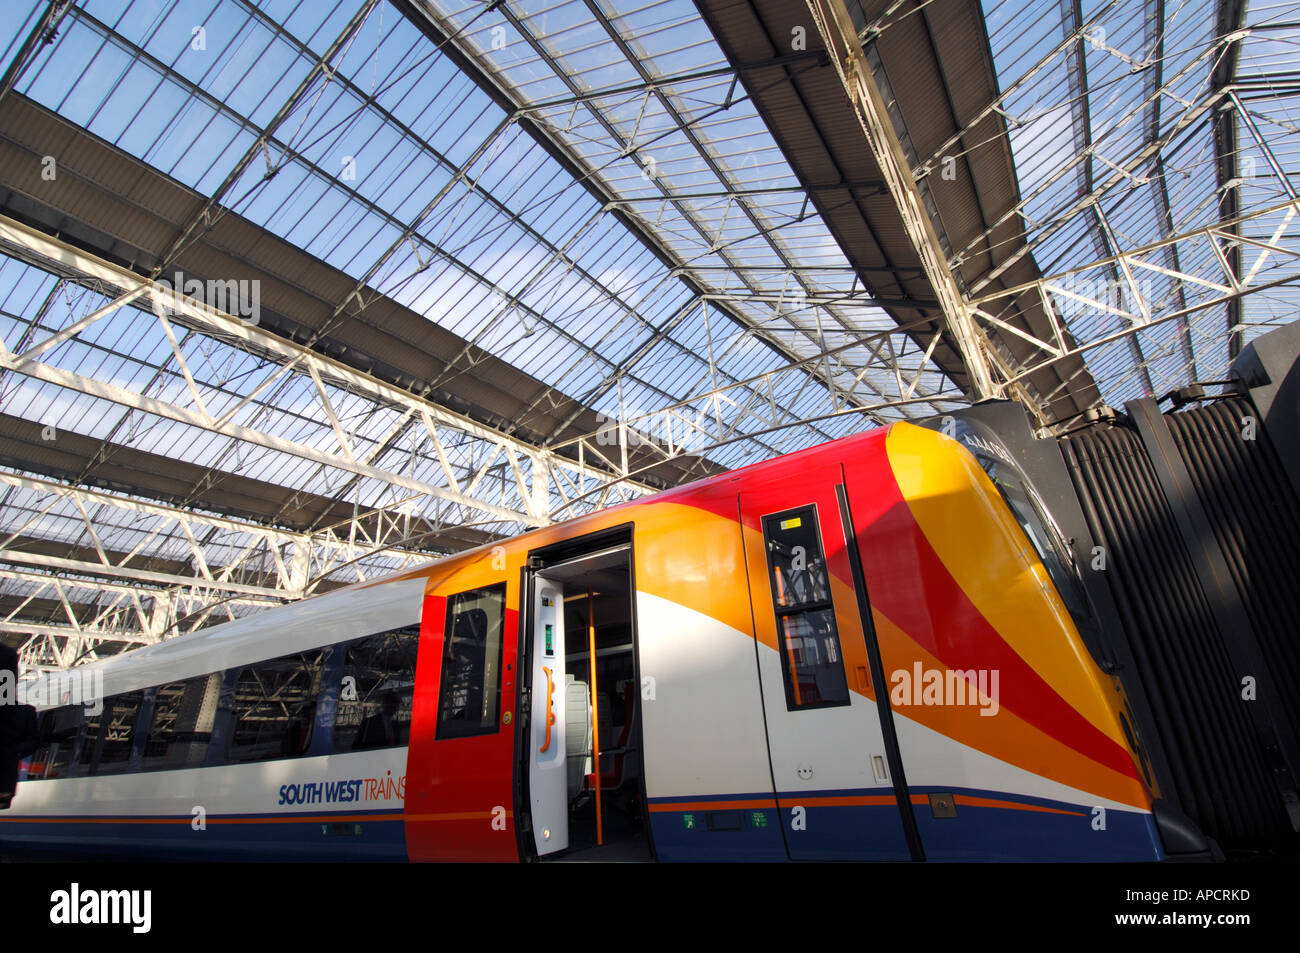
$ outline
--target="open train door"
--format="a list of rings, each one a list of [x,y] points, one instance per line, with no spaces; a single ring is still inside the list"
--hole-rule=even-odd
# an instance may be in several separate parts
[[[878,709],[880,670],[870,623],[870,611],[855,554],[846,545],[846,532],[853,532],[839,463],[811,464],[805,456],[777,469],[762,483],[746,487],[739,496],[771,765],[783,831],[791,860],[908,860],[915,856],[907,830],[911,818],[903,787],[895,787],[888,706]]]
[[[530,551],[524,577],[526,616],[521,631],[521,672],[528,674],[525,696],[528,723],[519,725],[518,776],[522,783],[515,797],[521,817],[521,849],[539,859],[650,860],[642,770],[639,679],[637,669],[631,524],[627,524]]]
[[[565,681],[565,642],[563,586],[540,575],[530,574],[531,607],[530,626],[532,679],[530,730],[527,743],[528,785],[534,846],[539,857],[566,849],[569,845]]]

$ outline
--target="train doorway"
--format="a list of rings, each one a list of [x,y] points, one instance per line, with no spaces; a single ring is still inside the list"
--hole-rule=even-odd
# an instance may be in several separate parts
[[[529,568],[527,638],[531,677],[529,722],[526,732],[528,837],[539,859],[618,861],[651,860],[642,773],[643,765],[631,543],[606,543],[580,554],[562,552],[548,559],[534,555]]]

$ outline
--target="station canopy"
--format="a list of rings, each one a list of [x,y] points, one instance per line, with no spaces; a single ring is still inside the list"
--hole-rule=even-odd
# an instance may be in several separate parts
[[[1040,434],[1061,433],[1101,408],[1199,383],[1220,387],[1241,347],[1297,315],[1300,3],[976,0],[619,0],[448,0],[21,2],[0,29],[0,633],[30,668],[68,666],[399,569],[684,482],[898,420],[937,417],[990,397],[1020,400]]]

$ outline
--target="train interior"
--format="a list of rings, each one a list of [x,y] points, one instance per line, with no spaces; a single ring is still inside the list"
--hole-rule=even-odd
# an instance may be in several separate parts
[[[650,861],[643,796],[640,714],[641,699],[637,681],[631,575],[631,549],[624,547],[549,569],[546,576],[564,587],[566,753],[569,807],[569,849],[556,860]]]

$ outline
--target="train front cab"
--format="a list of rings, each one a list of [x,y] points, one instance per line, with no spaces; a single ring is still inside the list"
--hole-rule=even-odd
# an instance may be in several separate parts
[[[1163,856],[1147,786],[1121,726],[1122,693],[1089,657],[1063,603],[1023,531],[975,460],[954,441],[910,425],[898,426],[771,461],[663,498],[668,506],[636,526],[640,668],[658,692],[644,707],[646,784],[655,853],[663,860],[1156,860]]]
[[[410,859],[505,860],[580,857],[600,840],[609,859],[714,860],[1155,860],[1164,856],[1151,809],[1153,797],[1121,729],[1122,692],[1088,655],[1047,573],[987,476],[955,441],[915,427],[899,425],[676,490],[578,527],[556,528],[499,561],[484,555],[429,588],[417,681],[438,690],[419,692],[412,731],[406,822]]]
[[[880,654],[888,679],[889,710],[896,725],[909,798],[927,859],[1134,861],[1163,859],[1164,851],[1151,806],[1156,797],[1139,741],[1127,732],[1122,684],[1100,668],[1086,646],[1060,593],[1069,580],[1048,572],[1047,529],[1011,507],[975,458],[951,438],[904,423],[889,429],[876,465],[846,466],[846,480]]]

